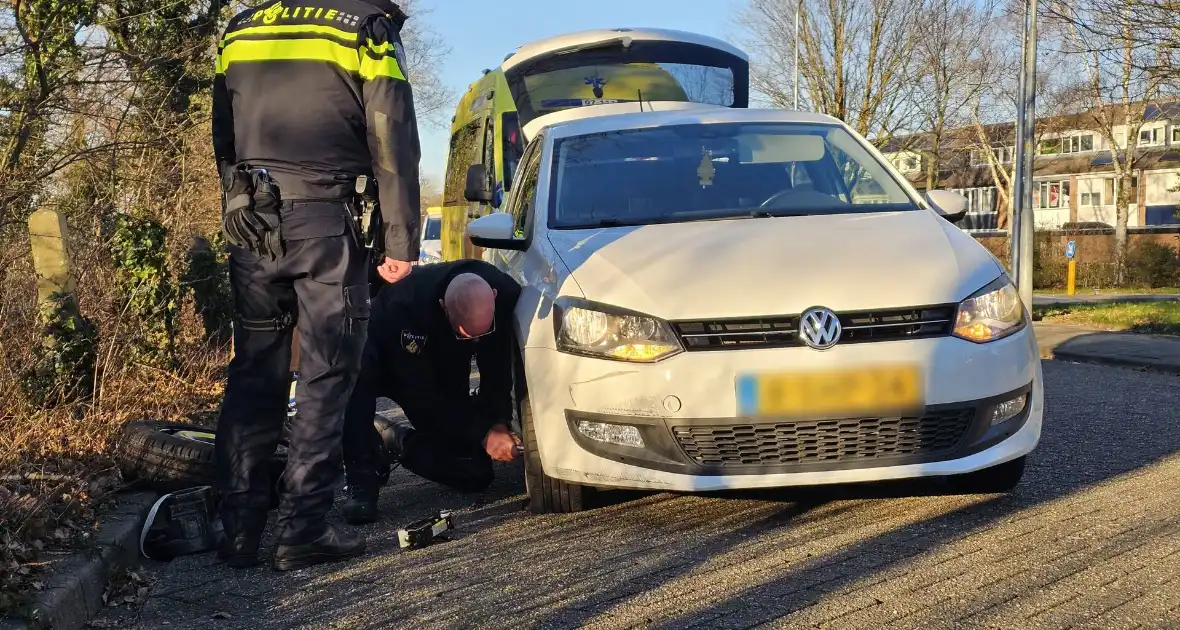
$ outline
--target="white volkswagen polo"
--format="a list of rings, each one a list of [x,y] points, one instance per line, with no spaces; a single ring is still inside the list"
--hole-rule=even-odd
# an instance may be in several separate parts
[[[607,487],[689,492],[825,484],[939,476],[968,492],[1002,492],[1015,487],[1040,436],[1043,411],[1042,372],[1030,319],[1003,267],[987,250],[952,224],[965,213],[965,198],[946,191],[918,194],[866,140],[836,119],[791,111],[715,109],[617,114],[558,123],[541,130],[525,151],[506,211],[479,218],[467,227],[473,243],[524,286],[515,324],[521,359],[519,413],[525,440],[527,484],[533,511],[582,510],[586,488]]]

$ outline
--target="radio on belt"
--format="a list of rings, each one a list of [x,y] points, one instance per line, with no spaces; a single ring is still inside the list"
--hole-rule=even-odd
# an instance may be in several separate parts
[[[398,530],[398,536],[399,546],[404,549],[424,547],[440,540],[443,533],[455,529],[450,511],[441,511],[432,518],[428,518],[416,521]]]

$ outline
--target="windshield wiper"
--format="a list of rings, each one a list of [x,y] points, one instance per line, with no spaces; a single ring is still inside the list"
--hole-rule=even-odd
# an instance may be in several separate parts
[[[615,218],[604,218],[596,221],[580,224],[573,226],[569,226],[569,229],[606,228],[644,225],[642,223],[630,221],[625,221]]]
[[[812,216],[817,213],[805,211],[772,211],[760,208],[749,211],[748,216],[754,218],[778,218],[787,217]]]

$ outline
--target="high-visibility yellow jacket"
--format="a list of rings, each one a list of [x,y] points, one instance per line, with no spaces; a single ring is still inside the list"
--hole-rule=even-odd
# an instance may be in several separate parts
[[[418,258],[420,209],[419,180],[420,145],[411,87],[406,75],[400,30],[407,16],[389,0],[274,0],[234,16],[219,43],[213,102],[213,144],[220,169],[243,163],[266,169],[277,182],[284,199],[344,199],[353,194],[356,177],[366,174],[376,180],[384,228],[384,255],[407,262]]]

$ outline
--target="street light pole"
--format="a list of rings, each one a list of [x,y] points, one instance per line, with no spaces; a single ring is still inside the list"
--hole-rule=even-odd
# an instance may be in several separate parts
[[[1011,229],[1011,269],[1020,297],[1028,309],[1032,309],[1034,249],[1034,218],[1032,186],[1034,147],[1037,37],[1036,32],[1037,10],[1037,0],[1027,0],[1025,13],[1022,73],[1020,77],[1016,130],[1016,149],[1013,193],[1014,213]]]
[[[799,45],[800,11],[801,13],[802,0],[797,1],[795,15],[795,34],[794,71],[794,110],[799,111]]]

